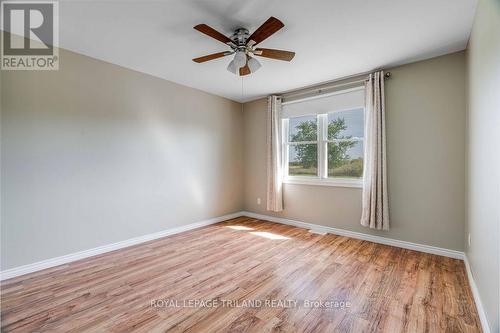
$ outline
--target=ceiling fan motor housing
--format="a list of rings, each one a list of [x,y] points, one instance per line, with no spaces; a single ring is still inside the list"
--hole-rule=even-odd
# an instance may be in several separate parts
[[[247,29],[243,28],[240,28],[236,29],[232,36],[229,38],[238,46],[245,46],[246,44],[246,42],[249,37],[249,32]]]

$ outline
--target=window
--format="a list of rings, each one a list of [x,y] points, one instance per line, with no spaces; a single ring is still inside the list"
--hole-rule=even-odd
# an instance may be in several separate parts
[[[318,135],[317,116],[303,116],[290,118],[288,124],[288,148],[289,154],[288,171],[288,175],[297,176],[317,176],[318,172]]]
[[[364,109],[360,108],[358,109],[329,113],[327,117],[327,145],[328,155],[327,157],[328,177],[337,178],[341,178],[360,179],[363,174],[363,148],[364,126]]]
[[[327,96],[317,97],[301,101],[284,103],[282,122],[283,154],[285,182],[294,183],[360,187],[362,183],[363,168],[364,110],[364,91],[361,87],[353,90],[338,92]]]

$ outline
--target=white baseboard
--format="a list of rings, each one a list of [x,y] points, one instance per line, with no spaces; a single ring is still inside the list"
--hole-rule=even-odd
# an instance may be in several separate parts
[[[312,229],[318,232],[323,232],[358,239],[369,241],[376,243],[398,247],[422,252],[444,256],[464,260],[465,257],[464,252],[437,247],[388,238],[336,228],[323,226],[300,221],[264,215],[251,212],[243,211],[241,214],[248,217],[260,219],[278,223],[290,225],[307,229]]]
[[[29,264],[13,268],[0,272],[0,281],[34,272],[53,267],[93,256],[120,249],[145,242],[205,226],[231,219],[242,216],[241,212],[234,213],[209,219],[194,223],[169,229],[154,233],[141,236],[111,244],[106,245],[78,252]]]
[[[476,284],[474,278],[470,264],[466,254],[464,257],[464,261],[467,273],[469,283],[474,299],[480,320],[482,327],[484,333],[489,333],[491,332],[484,308],[482,304],[479,292]]]
[[[151,234],[141,236],[119,242],[98,247],[30,264],[17,267],[0,272],[0,280],[3,280],[49,268],[108,252],[160,238],[201,227],[220,222],[242,216],[260,219],[278,223],[290,225],[307,229],[312,229],[320,233],[329,233],[373,242],[388,245],[459,259],[463,260],[465,256],[463,252],[398,240],[335,228],[318,225],[294,220],[276,217],[244,211],[234,213],[170,229]]]

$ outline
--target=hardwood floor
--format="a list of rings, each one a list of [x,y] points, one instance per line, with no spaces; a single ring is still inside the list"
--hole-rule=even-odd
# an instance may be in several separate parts
[[[353,332],[481,332],[479,320],[468,284],[463,261],[332,235],[315,235],[304,229],[247,218],[239,218],[228,221],[5,281],[1,284],[1,331],[105,332]],[[314,300],[324,304],[310,304]],[[203,300],[205,304],[193,304]]]

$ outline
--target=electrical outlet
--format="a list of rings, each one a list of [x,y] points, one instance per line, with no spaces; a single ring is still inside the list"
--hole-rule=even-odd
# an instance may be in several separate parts
[[[257,198],[257,204],[260,205],[261,203],[261,198]]]
[[[471,236],[472,235],[468,234],[468,247],[472,246],[471,245]]]

